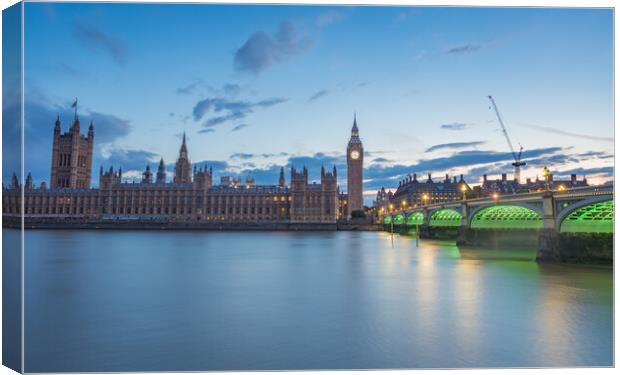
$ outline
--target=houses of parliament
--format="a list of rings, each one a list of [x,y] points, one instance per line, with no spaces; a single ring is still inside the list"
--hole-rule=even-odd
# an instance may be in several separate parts
[[[347,170],[348,194],[340,194],[336,167],[321,170],[320,183],[309,183],[307,168],[291,168],[288,182],[282,166],[277,183],[270,185],[259,185],[249,178],[243,181],[222,176],[220,184],[213,185],[213,169],[191,164],[185,134],[182,141],[171,181],[167,178],[163,157],[155,173],[147,165],[140,182],[122,182],[122,167],[99,170],[99,188],[91,188],[91,179],[95,130],[91,121],[86,137],[81,132],[77,111],[68,132],[62,133],[60,119],[56,120],[53,132],[50,186],[44,182],[38,187],[34,187],[30,173],[22,185],[14,174],[8,186],[3,186],[3,220],[21,218],[23,189],[23,217],[26,222],[132,222],[245,223],[334,223],[350,216],[353,211],[363,209],[362,187],[363,149],[355,117],[347,150]]]

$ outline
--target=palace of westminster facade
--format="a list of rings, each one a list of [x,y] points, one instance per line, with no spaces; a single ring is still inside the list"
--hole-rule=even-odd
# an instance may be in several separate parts
[[[3,187],[3,217],[20,217],[22,208],[21,199],[23,187],[24,207],[24,217],[29,220],[102,221],[157,221],[180,222],[319,223],[335,223],[338,219],[350,217],[350,212],[363,209],[362,186],[363,150],[355,118],[347,151],[348,174],[347,178],[349,194],[340,194],[337,182],[337,171],[335,166],[328,172],[322,166],[320,183],[308,183],[308,171],[305,166],[300,170],[291,167],[290,185],[287,181],[282,167],[278,183],[273,185],[256,185],[253,179],[240,180],[223,178],[221,185],[214,185],[212,169],[192,167],[184,134],[172,181],[167,182],[163,158],[154,176],[148,165],[140,183],[122,182],[122,169],[99,170],[99,188],[91,188],[91,176],[94,139],[94,127],[91,122],[86,137],[80,133],[80,125],[77,113],[69,130],[62,135],[60,119],[56,120],[53,136],[51,176],[49,188],[44,181],[40,187],[34,187],[29,173],[23,186],[14,174],[9,185]]]

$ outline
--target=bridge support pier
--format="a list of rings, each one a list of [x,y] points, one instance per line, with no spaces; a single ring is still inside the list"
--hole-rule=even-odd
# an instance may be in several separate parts
[[[560,246],[560,239],[559,234],[555,228],[544,228],[539,231],[538,248],[536,259],[538,261],[561,261]]]
[[[469,226],[464,225],[460,225],[458,229],[458,233],[456,243],[457,246],[469,245],[471,243],[468,241],[469,235],[468,237],[470,229]]]
[[[538,249],[536,259],[538,261],[561,261],[560,248],[560,237],[555,222],[555,213],[553,195],[550,191],[542,195],[543,227],[539,232]]]
[[[461,206],[461,212],[462,216],[461,223],[458,229],[458,233],[456,243],[457,246],[465,245],[469,244],[467,240],[470,227],[469,226],[469,221],[470,223],[468,212],[468,207],[464,200]]]
[[[419,226],[419,237],[422,238],[427,239],[425,238],[430,238],[430,234],[429,225],[426,223]]]

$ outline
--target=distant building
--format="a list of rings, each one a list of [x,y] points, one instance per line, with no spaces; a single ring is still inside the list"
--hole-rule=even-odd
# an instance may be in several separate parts
[[[397,190],[393,193],[385,191],[384,187],[377,192],[377,197],[374,203],[375,208],[384,208],[387,212],[391,208],[395,209],[415,207],[427,204],[446,202],[462,199],[464,193],[470,195],[472,190],[461,175],[459,180],[455,177],[451,180],[447,173],[444,180],[434,181],[429,172],[428,177],[425,181],[419,181],[416,174],[410,175],[406,178],[400,181]]]
[[[507,174],[501,174],[501,179],[496,179],[494,180],[488,179],[487,174],[483,175],[483,181],[481,185],[475,189],[478,196],[486,197],[496,193],[501,195],[510,194],[539,191],[547,188],[545,181],[538,178],[532,181],[531,178],[527,178],[525,183],[518,183],[515,179],[511,180],[507,178]],[[570,180],[555,180],[552,174],[549,177],[549,188],[555,190],[560,188],[567,189],[578,187],[589,186],[585,175],[582,180],[578,180],[576,174],[571,174]]]

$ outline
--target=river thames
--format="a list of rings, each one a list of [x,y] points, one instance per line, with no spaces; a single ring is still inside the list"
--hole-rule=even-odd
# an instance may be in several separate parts
[[[314,369],[613,366],[613,268],[554,264],[536,264],[532,250],[521,249],[501,250],[482,249],[459,250],[452,241],[422,240],[417,246],[414,238],[395,235],[393,246],[389,234],[374,232],[246,232],[34,230],[25,233],[25,372]],[[18,235],[18,231],[3,229],[9,239]]]

